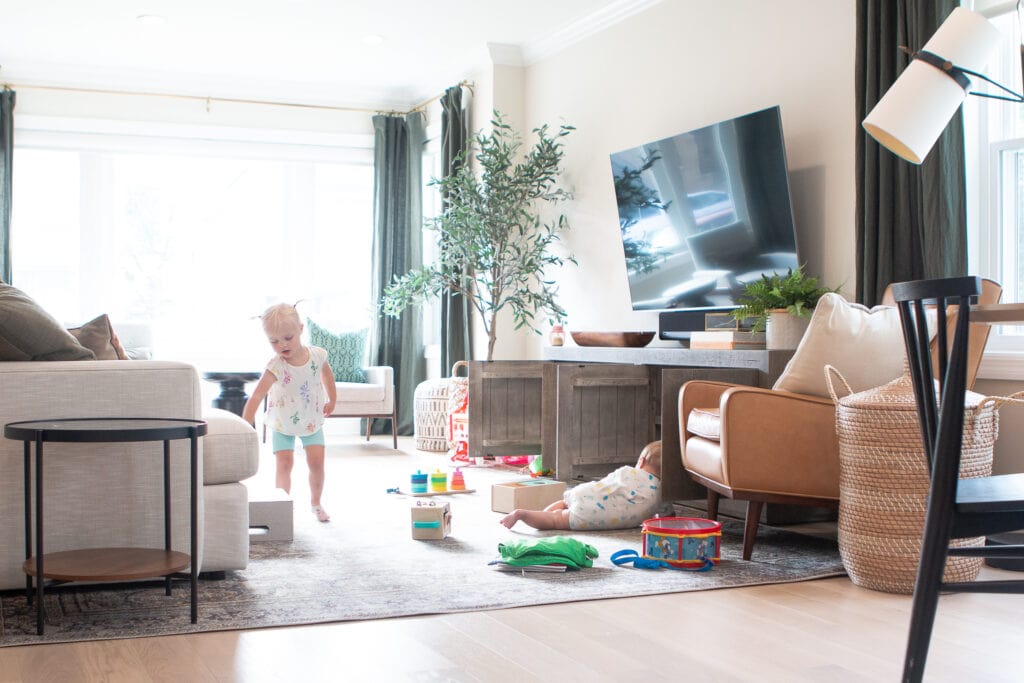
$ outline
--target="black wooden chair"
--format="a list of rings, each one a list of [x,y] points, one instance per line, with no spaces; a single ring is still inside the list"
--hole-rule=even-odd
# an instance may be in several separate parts
[[[950,548],[950,540],[1024,529],[1024,473],[959,480],[959,473],[964,414],[970,303],[981,291],[981,278],[965,277],[898,283],[892,289],[900,314],[931,479],[921,553],[914,591],[909,637],[904,665],[904,681],[922,681],[933,624],[940,592],[1024,593],[1024,580],[990,580],[967,582],[943,582],[943,575],[947,556],[1024,558],[1024,545]],[[937,378],[932,369],[926,308],[935,306],[938,318],[935,327],[939,352]],[[947,318],[956,315],[952,339],[948,339]]]

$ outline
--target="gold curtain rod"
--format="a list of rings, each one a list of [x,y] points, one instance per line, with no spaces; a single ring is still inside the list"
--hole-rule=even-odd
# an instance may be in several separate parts
[[[335,106],[234,98],[139,91],[121,91],[104,89],[62,86],[52,86],[29,84],[18,84],[4,83],[4,89],[21,88],[56,91],[98,94],[160,97],[205,102],[208,112],[212,102],[288,107],[321,110],[396,115],[402,115],[421,110],[434,101],[438,100],[443,94],[429,99],[406,112],[396,111],[385,112],[378,109],[368,108]],[[467,87],[472,91],[473,83],[464,80],[457,85]]]

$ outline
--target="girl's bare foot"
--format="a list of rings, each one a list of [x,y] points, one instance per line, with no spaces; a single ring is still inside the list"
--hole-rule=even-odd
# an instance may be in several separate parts
[[[325,523],[330,521],[330,516],[320,505],[312,506],[312,511],[315,516],[319,522]]]

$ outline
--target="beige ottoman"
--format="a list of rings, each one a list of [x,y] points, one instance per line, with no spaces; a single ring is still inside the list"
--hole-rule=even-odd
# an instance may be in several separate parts
[[[449,378],[427,380],[420,383],[414,393],[414,423],[415,447],[419,450],[438,452],[446,452],[449,448],[447,436],[448,387]]]

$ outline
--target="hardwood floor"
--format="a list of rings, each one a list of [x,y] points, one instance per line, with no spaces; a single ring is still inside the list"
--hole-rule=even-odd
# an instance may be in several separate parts
[[[864,682],[899,680],[909,617],[910,598],[857,588],[846,577],[798,583],[573,603],[504,610],[249,631],[207,633],[156,638],[0,648],[0,683],[23,681],[133,681],[366,681],[370,680],[535,681],[797,681]],[[1014,596],[955,594],[941,598],[927,671],[929,681],[1024,681],[1024,629],[1020,617],[1024,599]],[[413,453],[411,439],[402,439],[399,447]],[[1005,572],[986,569],[988,579]]]

